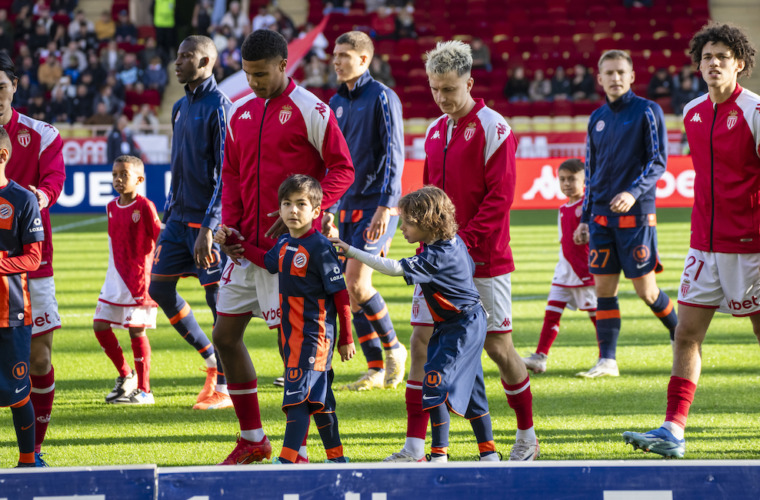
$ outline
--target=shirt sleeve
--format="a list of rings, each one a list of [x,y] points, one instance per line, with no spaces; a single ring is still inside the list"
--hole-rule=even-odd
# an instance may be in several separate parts
[[[35,197],[30,192],[27,200],[17,215],[17,219],[18,229],[22,244],[25,245],[36,242],[44,241],[44,231],[39,206]]]
[[[65,179],[65,167],[62,153],[63,143],[59,133],[53,126],[46,125],[41,141],[39,161],[39,182],[36,188],[44,193],[48,200],[48,206],[52,206],[57,200],[62,190]]]
[[[666,170],[667,156],[667,140],[664,122],[664,115],[660,106],[652,102],[644,111],[643,125],[646,129],[644,135],[647,162],[641,173],[634,181],[627,191],[636,199],[653,189],[659,179]]]
[[[264,256],[264,268],[271,274],[277,274],[279,270],[279,253],[281,246],[278,241],[272,248],[268,250]],[[261,251],[259,248],[251,246],[250,252],[252,252],[256,250]],[[249,258],[253,263],[258,265],[257,261]],[[244,253],[248,259],[248,252],[244,252]],[[244,248],[246,247],[245,242],[243,242]],[[251,257],[255,257],[252,254]]]
[[[240,223],[242,219],[242,200],[240,190],[240,168],[237,150],[232,124],[227,127],[226,139],[224,149],[222,172],[222,195],[221,199],[222,211],[222,221],[227,227],[240,228]]]
[[[333,295],[337,293],[341,290],[345,290],[346,286],[337,252],[326,239],[320,249],[318,264],[316,268],[318,273],[321,277],[324,289],[328,295]]]
[[[212,149],[214,153],[214,160],[213,171],[216,182],[216,186],[206,211],[202,225],[204,227],[214,230],[219,224],[221,217],[222,173],[226,134],[227,130],[226,122],[230,106],[229,102],[225,100],[216,110],[213,118],[210,123],[212,139]]]
[[[145,225],[149,237],[153,242],[157,241],[161,228],[161,224],[155,206],[151,201],[146,199],[143,209],[143,215],[148,222]]]
[[[430,283],[436,273],[436,268],[433,263],[428,260],[429,253],[424,251],[417,256],[401,259],[400,263],[404,273],[404,278],[408,285],[415,284]]]
[[[327,172],[321,183],[323,191],[322,207],[330,207],[336,203],[352,184],[354,180],[354,168],[347,144],[334,115],[328,106],[324,110],[329,113],[327,120],[320,120],[312,126],[325,128],[322,138],[322,144],[316,146],[321,153]],[[320,114],[315,111],[311,115],[315,117]]]
[[[590,129],[592,120],[589,120],[589,127],[587,131],[586,144],[586,155],[584,165],[584,169],[585,177],[584,181],[585,185],[585,195],[582,207],[581,223],[588,224],[591,218],[592,196],[592,192],[590,188],[592,176],[595,168],[595,158],[593,146],[591,139],[591,133]]]
[[[384,145],[384,153],[381,157],[382,164],[378,170],[383,177],[379,206],[392,208],[397,206],[401,195],[401,182],[404,164],[404,140],[402,106],[396,94],[388,91],[384,91],[379,94],[377,105],[377,111],[375,115],[378,121],[377,126],[379,133],[379,142]]]

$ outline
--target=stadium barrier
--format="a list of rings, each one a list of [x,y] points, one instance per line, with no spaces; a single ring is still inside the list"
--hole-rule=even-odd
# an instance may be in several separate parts
[[[104,213],[106,204],[116,195],[112,188],[111,165],[70,165],[66,166],[67,176],[61,196],[51,209],[51,213]],[[567,199],[560,190],[556,175],[557,166],[567,158],[542,158],[538,159],[517,159],[516,193],[512,209],[555,209]],[[657,207],[691,207],[693,203],[693,191],[694,173],[690,156],[669,157],[668,169],[659,181],[657,187]],[[153,201],[159,211],[163,209],[171,181],[169,164],[146,164],[146,182],[139,186],[140,193]],[[424,162],[419,160],[406,160],[402,181],[404,194],[422,186],[422,174]]]
[[[422,500],[461,499],[496,500],[515,497],[524,500],[567,499],[588,500],[748,500],[760,497],[760,461],[688,461],[639,460],[635,461],[554,461],[526,463],[451,463],[443,465],[421,464],[328,464],[213,467],[159,468],[152,465],[7,471],[0,472],[0,500],[202,500],[244,499],[271,500]]]

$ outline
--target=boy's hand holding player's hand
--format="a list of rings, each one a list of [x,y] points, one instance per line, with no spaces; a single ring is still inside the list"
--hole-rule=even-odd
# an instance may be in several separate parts
[[[356,352],[354,341],[350,343],[345,345],[339,346],[338,350],[341,357],[341,361],[344,362],[349,360],[353,358]]]
[[[327,239],[338,249],[338,253],[344,255],[348,253],[350,246],[346,243],[338,238],[334,237],[331,237]]]
[[[228,227],[222,224],[219,228],[214,236],[214,242],[220,245],[222,250],[236,265],[240,265],[239,259],[243,258],[243,247],[240,241],[244,241],[245,239],[236,229]]]

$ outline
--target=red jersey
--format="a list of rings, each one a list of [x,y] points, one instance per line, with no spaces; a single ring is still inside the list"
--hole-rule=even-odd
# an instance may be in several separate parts
[[[52,206],[58,198],[62,190],[65,178],[65,169],[62,153],[62,141],[58,130],[46,123],[31,118],[19,113],[14,108],[10,121],[4,127],[10,137],[13,150],[10,160],[6,167],[6,176],[26,189],[32,184],[37,190],[42,191],[48,199],[48,206]],[[53,250],[49,210],[46,208],[40,211],[44,232],[44,238],[42,250],[42,261],[38,270],[29,272],[29,278],[36,278],[53,276],[52,258]]]
[[[715,105],[706,94],[688,103],[684,109],[684,123],[695,171],[694,188],[694,203],[691,220],[691,247],[697,250],[726,253],[760,253],[760,96],[737,85],[729,100]]]
[[[160,223],[154,204],[146,198],[139,195],[130,205],[120,206],[117,198],[107,204],[109,245],[109,265],[105,281],[99,297],[99,301],[118,306],[156,306],[155,302],[150,297],[148,293],[155,244],[161,229]]]
[[[477,99],[475,107],[454,127],[446,114],[431,124],[426,133],[425,148],[426,156],[423,174],[423,183],[435,185],[446,192],[456,208],[456,217],[459,228],[458,234],[466,244],[469,252],[475,263],[475,277],[491,277],[510,273],[515,269],[510,246],[509,222],[511,205],[514,197],[516,168],[515,157],[517,142],[509,126],[500,114],[486,107],[482,99]]]
[[[565,287],[573,287],[594,286],[594,280],[589,271],[589,244],[580,245],[574,244],[573,235],[580,222],[583,211],[583,197],[572,204],[568,203],[559,207],[558,218],[558,225],[560,245],[559,258],[552,281],[553,285]]]
[[[222,223],[239,230],[248,243],[265,250],[272,248],[277,240],[264,236],[276,219],[267,215],[279,209],[277,192],[280,185],[289,175],[302,174],[311,176],[320,181],[324,193],[322,207],[331,207],[354,182],[354,169],[345,139],[330,108],[315,96],[290,80],[286,89],[281,95],[267,100],[258,98],[253,94],[236,102],[230,113],[222,171]]]

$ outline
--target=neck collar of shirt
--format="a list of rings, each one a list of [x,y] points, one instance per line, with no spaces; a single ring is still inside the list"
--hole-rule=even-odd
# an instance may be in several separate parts
[[[611,103],[608,98],[604,98],[607,100],[607,104],[613,111],[617,112],[630,102],[631,102],[636,95],[634,93],[631,89],[627,92],[615,101]]]
[[[728,104],[734,103],[743,90],[743,88],[737,83],[735,88],[729,98],[722,102],[717,104],[722,106]],[[710,102],[714,105],[716,104],[710,98]]]
[[[288,77],[288,83],[285,89],[282,93],[277,96],[267,100],[264,102],[272,102],[276,101],[281,98],[286,97],[290,95],[296,87],[296,85],[292,78]]]
[[[456,124],[454,124],[454,120],[449,117],[447,119],[447,127],[449,123],[453,125],[458,125],[469,120],[473,119],[478,112],[485,107],[484,99],[474,99],[475,104],[468,114],[458,119]]]
[[[305,233],[299,237],[293,237],[291,234],[291,238],[298,239],[303,239],[307,238],[316,233],[316,229],[313,227],[310,229]]]
[[[217,86],[215,79],[212,74],[210,77],[206,79],[193,91],[190,90],[188,84],[184,87],[188,100],[193,101],[197,100],[203,97],[215,89]]]
[[[3,126],[7,131],[15,130],[16,127],[19,119],[19,115],[18,111],[15,110],[15,108],[11,108],[12,114],[11,113],[11,118],[7,124]]]
[[[359,97],[367,85],[374,80],[371,76],[369,70],[367,70],[359,77],[355,83],[354,88],[350,90],[346,83],[341,84],[338,90],[338,94],[345,98],[353,100]]]

